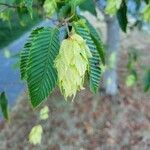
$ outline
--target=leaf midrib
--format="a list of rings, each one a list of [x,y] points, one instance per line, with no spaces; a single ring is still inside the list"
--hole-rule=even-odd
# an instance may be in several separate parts
[[[51,49],[51,45],[53,40],[53,35],[55,34],[56,30],[57,29],[52,30],[52,33],[49,35],[51,35],[50,38],[51,39],[49,44],[48,49],[46,61],[44,67],[45,65],[44,69],[42,77],[41,75],[42,80],[41,80],[37,89],[37,95],[39,98],[39,95],[41,95],[39,91],[40,91],[41,87],[42,86],[45,79],[46,78],[44,78],[47,73],[48,64],[49,54]],[[51,88],[52,88],[52,87],[51,86]]]

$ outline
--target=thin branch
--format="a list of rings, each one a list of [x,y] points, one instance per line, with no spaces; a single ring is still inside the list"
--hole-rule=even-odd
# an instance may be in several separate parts
[[[0,3],[0,6],[5,6],[11,8],[18,8],[20,6],[16,5],[12,5],[5,3]]]
[[[65,24],[66,26],[68,37],[70,37],[70,33],[67,21]]]

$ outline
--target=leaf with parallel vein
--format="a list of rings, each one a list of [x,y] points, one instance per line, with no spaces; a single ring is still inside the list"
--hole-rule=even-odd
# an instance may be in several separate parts
[[[20,65],[21,79],[23,80],[27,78],[26,69],[27,71],[27,66],[29,58],[29,54],[31,46],[32,46],[32,42],[35,40],[36,36],[43,28],[38,28],[34,30],[33,30],[27,41],[27,42],[24,47],[22,51],[21,50],[20,58],[21,56]]]
[[[31,103],[33,107],[37,107],[52,91],[55,88],[57,80],[57,73],[55,68],[54,67],[54,61],[56,57],[58,54],[60,45],[59,38],[59,30],[56,28],[43,28],[36,36],[36,38],[32,41],[32,45],[30,49],[29,60],[27,71],[27,81],[29,92],[30,97],[31,99]]]
[[[101,39],[99,35],[96,30],[88,20],[86,18],[86,24],[88,28],[92,39],[96,47],[98,52],[101,59],[101,61],[104,65],[105,63],[105,56],[104,47]]]
[[[92,92],[96,93],[98,89],[99,85],[101,72],[100,65],[100,58],[95,45],[87,29],[83,27],[79,26],[76,24],[74,24],[74,28],[76,32],[77,33],[81,36],[82,36],[83,39],[85,39],[88,46],[89,47],[93,57],[91,58],[90,59],[90,67],[89,74],[90,88]]]
[[[86,19],[87,18],[81,15],[78,15],[78,17],[85,20],[85,25],[86,27],[89,31],[89,33],[96,47],[100,57],[101,61],[103,64],[104,66],[105,62],[105,53],[104,46],[99,34],[92,24]]]

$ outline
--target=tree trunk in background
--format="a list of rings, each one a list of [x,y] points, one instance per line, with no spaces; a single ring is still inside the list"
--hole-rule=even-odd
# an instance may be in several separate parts
[[[106,24],[107,28],[107,32],[106,55],[106,70],[104,74],[104,83],[105,89],[107,94],[112,95],[116,95],[118,91],[118,83],[117,66],[117,60],[119,56],[118,56],[120,45],[120,37],[119,26],[118,21],[116,16],[114,17],[112,17],[105,15]]]
[[[120,42],[120,30],[118,21],[116,16],[112,17],[109,16],[105,14],[104,10],[106,6],[106,1],[104,0],[96,0],[96,4],[100,11],[101,11],[105,18],[107,28],[107,32],[106,53],[106,70],[104,74],[104,86],[107,94],[112,95],[112,96],[117,94],[118,90],[118,83],[117,66],[117,60],[119,56]]]

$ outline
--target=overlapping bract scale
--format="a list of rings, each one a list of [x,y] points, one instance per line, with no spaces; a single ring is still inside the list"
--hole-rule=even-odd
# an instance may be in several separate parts
[[[65,98],[70,97],[75,97],[77,91],[83,89],[84,79],[85,74],[88,69],[89,65],[89,61],[88,59],[93,56],[92,55],[87,45],[83,38],[77,34],[73,34],[67,39],[63,40],[62,44],[61,45],[59,53],[55,61],[55,66],[57,70],[58,74],[58,82],[62,93],[64,94]]]

